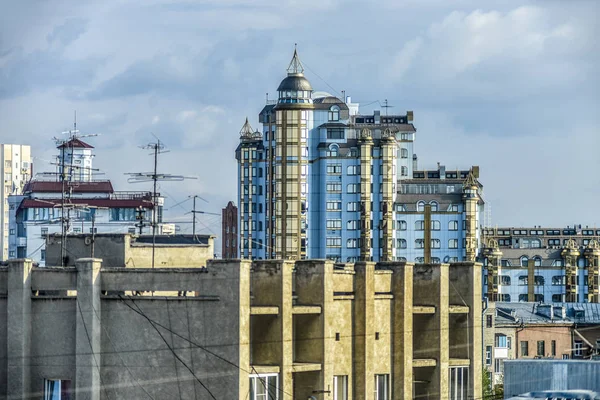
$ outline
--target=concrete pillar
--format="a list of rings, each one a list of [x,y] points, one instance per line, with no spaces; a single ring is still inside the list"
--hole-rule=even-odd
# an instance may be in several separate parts
[[[250,358],[250,312],[251,308],[250,303],[250,277],[251,261],[247,260],[235,261],[239,266],[239,273],[237,282],[239,290],[239,306],[238,310],[239,326],[239,351],[238,366],[240,367],[239,374],[239,394],[249,393],[249,384]]]
[[[26,397],[30,391],[30,378],[29,363],[30,359],[31,321],[31,281],[32,261],[28,259],[9,260],[7,300],[7,385],[7,399],[20,399]]]
[[[392,374],[393,387],[392,391],[394,399],[404,399],[408,400],[413,398],[413,365],[412,367],[413,358],[413,264],[395,263],[390,266],[393,271],[392,289],[394,298],[393,303],[392,329],[393,345],[393,376]]]
[[[528,270],[528,301],[531,302],[535,302],[535,260],[531,259],[528,262],[527,266]]]
[[[354,398],[359,399],[368,399],[373,397],[374,389],[374,374],[373,367],[374,337],[374,279],[375,263],[371,262],[360,262],[355,264],[355,271],[354,288],[355,296],[354,305],[355,309],[354,321],[355,325],[354,330],[354,361],[355,365],[354,394]]]
[[[77,274],[76,345],[76,377],[75,388],[77,400],[99,400],[101,387],[100,375],[101,357],[101,304],[100,299],[101,281],[100,277],[101,259],[83,258],[76,261]]]
[[[424,262],[427,264],[431,263],[431,204],[426,204],[424,208]]]

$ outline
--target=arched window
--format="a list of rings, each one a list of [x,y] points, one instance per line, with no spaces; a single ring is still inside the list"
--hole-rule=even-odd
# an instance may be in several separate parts
[[[415,248],[419,249],[423,249],[424,247],[424,239],[416,239],[415,242]]]
[[[332,144],[329,148],[326,155],[329,157],[337,157],[338,155],[339,150],[339,146]]]
[[[441,262],[440,258],[438,257],[432,257],[431,259],[431,263],[434,264],[440,264]]]
[[[416,263],[424,263],[425,260],[424,257],[416,257],[415,260]]]
[[[408,150],[404,148],[401,148],[401,158],[408,158]]]
[[[449,221],[448,226],[448,230],[453,231],[457,231],[458,229],[458,221],[454,220],[453,221]]]
[[[402,166],[401,169],[401,176],[408,176],[408,168],[404,166]]]
[[[531,239],[531,248],[541,248],[541,240],[539,239]]]
[[[441,248],[441,243],[440,239],[431,239],[431,246],[433,249],[437,249]]]
[[[434,230],[439,230],[441,229],[441,225],[440,221],[436,220],[432,220],[431,223],[431,229]]]
[[[397,261],[407,262],[405,261],[407,261],[406,257],[397,257]]]
[[[422,220],[417,220],[419,221],[415,221],[415,230],[420,231],[424,230],[424,221]]]
[[[420,201],[418,202],[417,203],[417,212],[423,212],[424,210],[425,205],[425,201]]]
[[[340,109],[339,106],[335,105],[331,107],[329,111],[329,121],[339,121],[339,113]]]
[[[520,263],[522,267],[527,267],[528,265],[528,260],[529,260],[527,256],[522,256],[520,259]]]
[[[397,239],[396,248],[401,249],[403,249],[407,248],[407,241],[404,239]]]
[[[431,201],[430,203],[431,207],[431,211],[438,211],[439,206],[437,202],[435,201]]]
[[[537,266],[542,266],[542,258],[539,256],[535,256],[533,257],[534,263],[534,265]]]
[[[406,221],[402,220],[399,220],[398,222],[397,220],[398,230],[407,230],[407,225]]]

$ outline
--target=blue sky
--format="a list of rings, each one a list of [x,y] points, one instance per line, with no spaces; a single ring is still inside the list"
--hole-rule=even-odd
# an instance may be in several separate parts
[[[345,90],[356,102],[373,103],[362,111],[370,111],[387,98],[394,112],[414,111],[420,167],[434,167],[438,161],[450,168],[480,165],[486,200],[492,209],[492,223],[500,225],[600,225],[600,213],[596,210],[600,196],[600,138],[599,28],[600,2],[584,0],[556,1],[397,0],[365,1],[315,0],[91,1],[25,1],[2,4],[0,20],[0,141],[32,144],[37,171],[51,169],[46,163],[54,153],[52,137],[71,126],[75,109],[81,131],[100,134],[89,142],[97,147],[95,163],[120,190],[144,190],[148,187],[127,184],[123,172],[150,170],[151,158],[139,147],[159,136],[171,150],[159,160],[162,171],[199,177],[195,180],[160,185],[172,220],[186,220],[190,203],[173,206],[194,193],[209,201],[200,205],[204,211],[217,212],[236,194],[234,150],[246,115],[255,128],[267,91],[273,97],[296,44],[313,88],[335,93]],[[201,226],[208,232],[219,233],[219,217],[202,215]]]

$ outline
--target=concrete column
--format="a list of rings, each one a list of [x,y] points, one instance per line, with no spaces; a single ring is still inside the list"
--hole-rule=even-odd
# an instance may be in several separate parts
[[[391,267],[393,271],[393,276],[392,289],[394,298],[393,303],[392,329],[393,345],[393,398],[398,399],[404,399],[408,400],[413,398],[413,388],[412,384],[413,378],[413,312],[413,264],[399,264],[393,263]]]
[[[76,347],[76,377],[75,388],[77,400],[99,400],[101,387],[100,375],[101,357],[101,307],[100,297],[101,281],[100,277],[101,259],[83,258],[76,261],[77,274]]]
[[[374,389],[374,374],[373,367],[374,337],[374,279],[375,263],[371,262],[360,262],[355,264],[355,271],[354,288],[355,296],[354,305],[355,309],[354,321],[355,325],[354,354],[355,371],[354,384],[354,399],[369,399],[373,397]]]
[[[31,331],[31,281],[32,261],[28,259],[9,260],[8,276],[7,315],[7,392],[7,399],[20,399],[26,397],[30,391],[30,377],[29,362],[31,353],[30,349]]]
[[[535,260],[531,259],[530,259],[527,266],[528,270],[528,301],[531,302],[535,302]]]
[[[239,306],[238,310],[239,326],[239,356],[238,360],[239,370],[239,394],[249,393],[249,384],[250,358],[250,312],[251,308],[250,303],[250,275],[251,261],[247,260],[240,261],[235,261],[239,266],[239,273],[237,282],[239,289]]]

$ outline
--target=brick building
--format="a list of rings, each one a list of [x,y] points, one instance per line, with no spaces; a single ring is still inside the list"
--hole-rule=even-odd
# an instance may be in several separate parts
[[[238,231],[238,209],[231,200],[223,210],[222,208],[222,251],[221,258],[226,259],[233,259],[238,258],[237,233]]]

